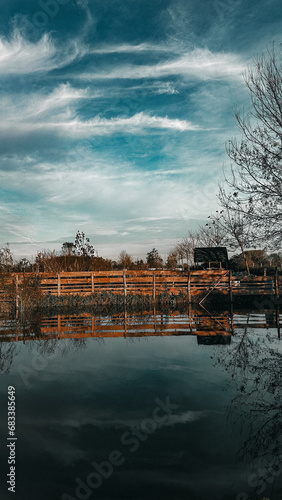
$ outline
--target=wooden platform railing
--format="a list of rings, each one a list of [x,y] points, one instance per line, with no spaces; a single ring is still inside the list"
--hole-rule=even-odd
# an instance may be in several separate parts
[[[226,293],[256,295],[274,295],[279,296],[279,287],[281,287],[281,275],[279,283],[279,276],[260,276],[238,279],[228,271],[224,270],[191,271],[190,273],[181,271],[165,271],[157,270],[135,271],[125,270],[120,271],[79,272],[41,273],[37,275],[40,281],[40,288],[44,294],[50,293],[58,296],[70,294],[88,295],[94,293],[109,292],[126,295],[130,293],[137,294],[150,294],[153,298],[166,291],[178,295],[181,291],[189,296],[213,290],[217,290]],[[12,284],[14,288],[20,290],[25,280],[36,275],[17,273],[11,273],[1,280],[0,299],[7,295],[9,288]]]

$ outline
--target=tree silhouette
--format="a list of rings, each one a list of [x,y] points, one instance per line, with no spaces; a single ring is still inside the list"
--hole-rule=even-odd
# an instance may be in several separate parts
[[[149,267],[154,268],[162,268],[163,266],[163,259],[161,258],[157,249],[153,248],[150,252],[147,253],[147,255],[146,259]]]
[[[90,257],[94,257],[95,255],[95,250],[92,244],[90,244],[90,239],[85,237],[85,233],[80,231],[77,231],[73,250],[75,254],[79,256]]]
[[[227,152],[233,163],[231,169],[231,176],[225,177],[230,191],[222,188],[219,195],[220,203],[235,213],[239,213],[250,221],[253,226],[253,238],[266,241],[277,247],[281,245],[282,228],[282,109],[282,44],[277,48],[273,47],[254,61],[254,67],[249,69],[245,77],[245,81],[251,100],[251,110],[245,115],[235,114],[238,126],[242,136],[241,140],[230,140],[227,147]]]

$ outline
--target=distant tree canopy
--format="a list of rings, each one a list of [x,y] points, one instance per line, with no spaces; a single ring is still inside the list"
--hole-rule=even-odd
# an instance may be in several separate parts
[[[85,237],[85,233],[80,231],[77,231],[73,248],[73,253],[74,251],[75,255],[87,257],[94,257],[95,255],[95,250],[92,244],[90,244],[90,239]]]
[[[282,267],[282,252],[277,252],[279,253],[271,253],[268,257],[270,264],[273,267],[278,267],[280,270]]]
[[[74,252],[74,243],[70,242],[64,242],[62,246],[62,247],[61,251],[62,255],[72,255]]]
[[[9,247],[7,245],[6,247],[0,248],[0,270],[5,271],[10,271],[14,264],[14,258],[12,253]]]
[[[31,262],[27,259],[26,258],[22,258],[17,264],[16,269],[21,272],[26,271],[30,271],[32,267],[32,266]]]
[[[84,232],[80,231],[77,231],[74,242],[63,242],[61,251],[62,255],[74,255],[88,257],[95,257],[95,250],[93,246],[90,242],[90,239],[86,237]]]
[[[230,265],[232,269],[237,270],[245,270],[245,260],[247,259],[249,269],[250,268],[260,268],[279,267],[281,266],[276,264],[278,264],[278,260],[272,258],[267,254],[265,250],[260,250],[254,249],[256,250],[246,250],[243,255],[242,253],[238,255],[234,255],[230,260]],[[279,264],[282,262],[280,260]],[[278,254],[275,255],[278,256]]]
[[[61,271],[69,272],[90,271],[111,270],[112,268],[112,261],[108,259],[104,259],[101,257],[97,257],[89,258],[89,256],[81,255],[82,256],[64,254],[62,255],[56,255],[55,252],[48,251],[44,251],[37,254],[35,262],[38,272],[63,272]]]
[[[169,269],[174,270],[177,266],[178,255],[177,250],[171,250],[168,255],[166,263],[166,268]]]
[[[157,249],[153,248],[150,252],[147,253],[147,258],[146,256],[147,263],[150,268],[162,268],[163,266],[163,259],[161,258]]]
[[[124,269],[126,269],[132,266],[133,262],[133,260],[131,256],[124,250],[122,250],[119,255],[118,262],[119,265]]]

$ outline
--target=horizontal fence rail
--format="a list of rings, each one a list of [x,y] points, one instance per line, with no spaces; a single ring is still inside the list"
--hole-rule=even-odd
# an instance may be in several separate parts
[[[135,271],[125,270],[120,271],[78,272],[44,273],[33,274],[29,273],[11,273],[4,275],[0,275],[0,300],[10,300],[13,295],[17,295],[26,286],[32,286],[32,280],[38,280],[40,290],[45,294],[52,294],[57,296],[74,294],[85,295],[106,292],[125,295],[130,294],[150,295],[154,298],[162,293],[167,292],[178,296],[181,292],[189,296],[216,290],[226,294],[259,295],[279,295],[279,289],[281,285],[281,276],[257,276],[240,279],[232,275],[230,271],[223,270],[191,271],[190,273],[181,271],[165,271],[157,270]]]

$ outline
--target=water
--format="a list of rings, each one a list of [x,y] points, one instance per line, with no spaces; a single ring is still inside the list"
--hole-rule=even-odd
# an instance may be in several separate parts
[[[1,499],[14,498],[7,490],[7,389],[8,385],[14,386],[16,391],[16,491],[14,497],[19,499],[62,500],[86,499],[117,500],[189,499],[196,500],[246,500],[250,498],[280,500],[282,487],[281,412],[281,346],[275,322],[275,315],[247,314],[236,313],[233,318],[233,335],[231,319],[226,313],[211,319],[209,315],[163,314],[156,312],[139,315],[127,314],[93,318],[89,315],[69,317],[37,318],[30,324],[2,321],[0,332],[1,363],[0,394],[1,422]]]

